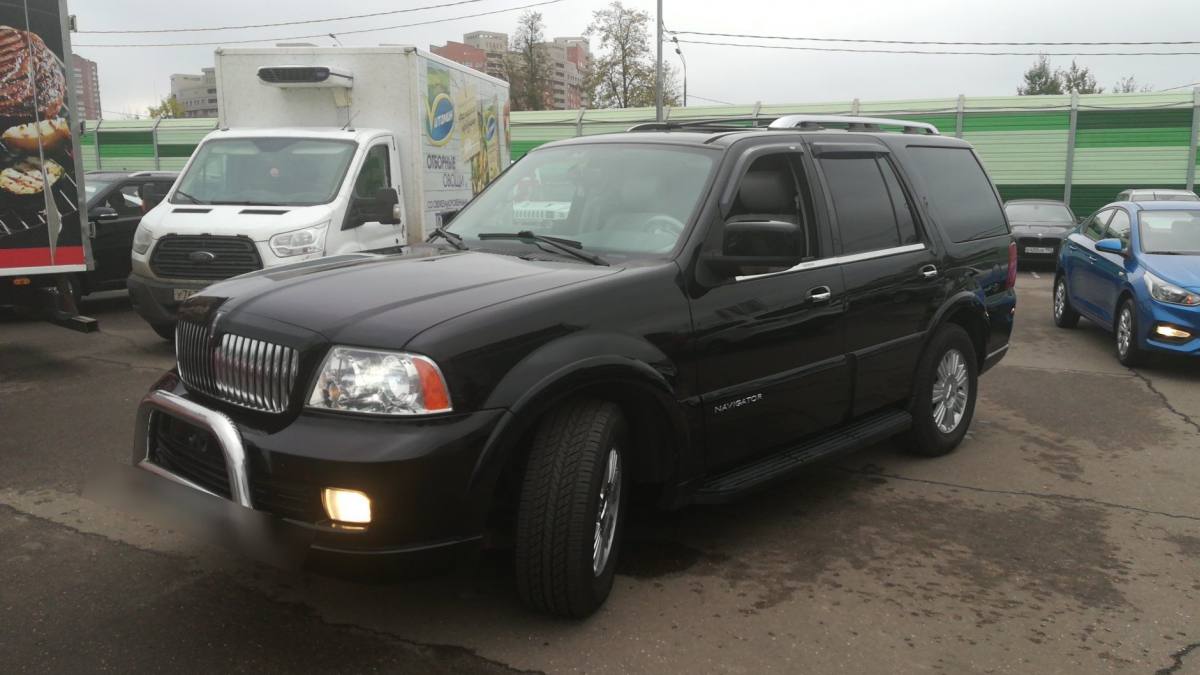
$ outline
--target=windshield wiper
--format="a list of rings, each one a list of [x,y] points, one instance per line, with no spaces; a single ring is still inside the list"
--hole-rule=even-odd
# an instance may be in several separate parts
[[[205,203],[192,195],[179,189],[175,189],[175,194],[183,197],[187,199],[191,200],[192,203],[199,205],[204,205]]]
[[[448,230],[443,226],[437,226],[431,234],[427,237],[426,242],[430,242],[439,237],[443,238],[455,248],[459,250],[468,250],[469,247],[464,243],[461,235]]]
[[[582,251],[582,244],[575,240],[536,234],[530,231],[526,230],[514,233],[508,232],[486,233],[479,234],[478,238],[482,240],[494,239],[499,240],[513,240],[536,245],[543,250],[547,250],[544,246],[549,246],[558,251],[595,265],[606,266],[610,264],[599,256]]]

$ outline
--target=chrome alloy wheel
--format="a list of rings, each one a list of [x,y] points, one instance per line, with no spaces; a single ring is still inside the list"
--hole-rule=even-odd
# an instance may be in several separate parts
[[[1053,310],[1056,319],[1061,319],[1064,313],[1066,302],[1066,280],[1060,279],[1056,285]]]
[[[949,349],[943,356],[937,368],[937,374],[932,390],[932,414],[934,423],[941,433],[948,434],[954,431],[964,418],[969,397],[969,379],[966,361],[962,353],[956,349]]]
[[[593,573],[598,578],[603,572],[609,559],[614,542],[621,501],[622,477],[621,455],[616,448],[610,448],[607,455],[605,474],[600,490],[593,544]]]
[[[1133,324],[1132,311],[1127,307],[1122,309],[1119,317],[1117,331],[1117,346],[1119,354],[1123,359],[1128,353],[1131,345],[1132,337],[1132,322]]]

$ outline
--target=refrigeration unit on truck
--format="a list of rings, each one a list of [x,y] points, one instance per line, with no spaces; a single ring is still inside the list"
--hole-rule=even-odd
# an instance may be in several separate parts
[[[17,305],[43,310],[51,321],[86,332],[97,328],[96,321],[77,315],[78,276],[92,268],[90,242],[84,231],[88,223],[80,208],[83,192],[76,91],[72,83],[73,72],[66,63],[71,53],[66,0],[0,0],[0,305]]]
[[[167,340],[173,335],[176,307],[183,299],[218,280],[254,270],[321,257],[360,252],[395,252],[421,240],[470,200],[509,164],[509,104],[507,83],[412,47],[320,48],[306,45],[216,51],[219,127],[202,140],[167,198],[143,218],[135,238],[129,287],[137,311]]]

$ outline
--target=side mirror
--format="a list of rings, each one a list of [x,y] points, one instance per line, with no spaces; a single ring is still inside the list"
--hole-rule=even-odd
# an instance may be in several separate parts
[[[373,211],[376,217],[374,219],[383,224],[392,225],[400,224],[399,209],[399,197],[397,191],[393,188],[380,188],[376,193],[373,203]]]
[[[108,206],[96,206],[89,210],[88,215],[89,220],[96,221],[110,221],[119,218],[119,213],[114,209]]]
[[[1095,245],[1096,250],[1103,252],[1116,254],[1124,256],[1127,252],[1121,241],[1115,238],[1107,238],[1098,241]]]
[[[727,222],[724,227],[724,241],[721,253],[709,253],[704,259],[706,265],[717,274],[723,277],[737,276],[746,268],[788,268],[799,264],[804,258],[803,253],[796,250],[795,243],[801,230],[797,224],[778,221]]]

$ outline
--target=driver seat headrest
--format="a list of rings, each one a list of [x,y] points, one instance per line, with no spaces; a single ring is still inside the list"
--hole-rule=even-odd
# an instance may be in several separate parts
[[[751,171],[746,174],[739,189],[738,198],[743,210],[752,213],[779,214],[790,213],[796,211],[795,198],[795,187],[785,174],[779,171]]]

